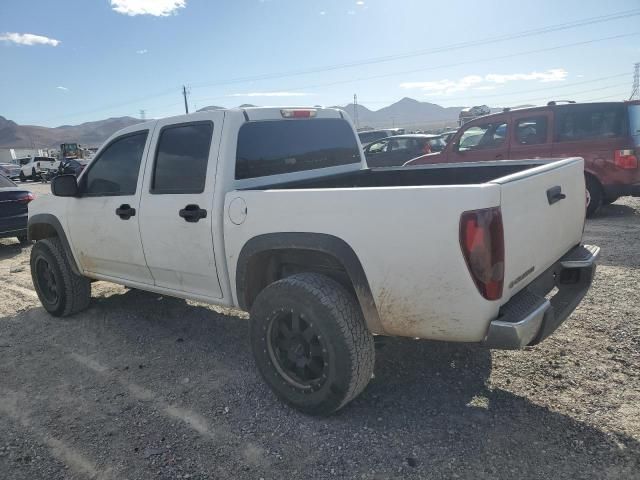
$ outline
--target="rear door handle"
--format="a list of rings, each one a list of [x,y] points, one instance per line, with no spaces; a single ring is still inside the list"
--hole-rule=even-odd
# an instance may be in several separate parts
[[[126,220],[136,215],[136,211],[134,207],[133,209],[129,204],[122,204],[120,207],[115,210],[116,215],[118,215],[121,219]]]
[[[562,193],[561,188],[561,186],[555,186],[553,187],[548,189],[546,193],[549,205],[551,205],[557,202],[566,198],[566,195]]]
[[[207,218],[207,211],[204,209],[200,209],[199,205],[193,204],[189,204],[183,209],[179,210],[179,216],[185,219],[185,221],[192,223],[198,222],[202,218]]]

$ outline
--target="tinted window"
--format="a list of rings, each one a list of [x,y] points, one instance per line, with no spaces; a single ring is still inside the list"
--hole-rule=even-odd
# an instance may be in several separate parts
[[[629,126],[630,132],[636,146],[640,146],[640,105],[629,105]]]
[[[238,137],[236,169],[236,179],[241,179],[288,173],[321,168],[357,163],[361,162],[357,140],[349,123],[341,119],[312,119],[304,120],[258,121],[245,123],[241,128]]]
[[[610,138],[622,136],[625,132],[625,108],[623,104],[600,104],[590,105],[574,105],[556,108],[556,141],[576,141],[585,139]]]
[[[213,131],[213,124],[207,121],[183,125],[167,127],[162,130],[158,144],[151,191],[156,194],[171,193],[200,193],[204,191],[209,153]]]
[[[116,140],[107,147],[93,163],[83,179],[84,189],[84,194],[90,196],[106,195],[110,196],[121,195],[131,195],[135,194],[139,171],[147,136],[147,131],[129,135]]]
[[[499,123],[491,123],[472,126],[466,129],[462,134],[459,141],[457,151],[463,151],[487,149],[500,147],[504,142],[507,130],[507,124],[503,122]]]
[[[533,145],[546,143],[547,137],[547,117],[541,116],[543,117],[535,117],[523,119],[519,119],[516,124],[516,142],[522,145]]]
[[[367,147],[367,153],[377,153],[386,152],[388,148],[389,143],[388,140],[385,140],[380,142],[376,142]]]

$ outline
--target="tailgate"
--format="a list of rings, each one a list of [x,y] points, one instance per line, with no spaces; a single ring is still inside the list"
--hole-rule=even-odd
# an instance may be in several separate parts
[[[505,267],[503,303],[507,302],[510,298],[548,268],[570,249],[581,241],[585,217],[586,198],[584,176],[584,161],[580,158],[569,158],[504,177],[491,182],[501,184],[501,208],[503,220],[505,252]]]

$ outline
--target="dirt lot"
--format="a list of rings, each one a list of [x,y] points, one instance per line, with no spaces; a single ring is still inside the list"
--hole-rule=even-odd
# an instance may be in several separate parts
[[[640,199],[625,199],[603,209],[600,215],[586,224],[585,240],[604,248],[594,287],[568,322],[544,344],[518,352],[490,351],[473,346],[395,339],[377,353],[375,377],[364,393],[340,413],[328,419],[309,418],[279,404],[257,375],[248,349],[246,316],[201,305],[131,290],[99,281],[93,285],[93,303],[87,311],[68,319],[53,319],[42,310],[32,288],[28,264],[29,250],[10,240],[0,240],[0,479],[176,479],[388,478],[479,479],[562,478],[625,479],[640,478],[640,241]]]

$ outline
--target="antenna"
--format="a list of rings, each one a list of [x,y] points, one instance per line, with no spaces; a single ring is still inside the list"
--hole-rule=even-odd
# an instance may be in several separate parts
[[[354,106],[354,121],[356,128],[357,131],[359,127],[358,115],[358,111],[357,94],[354,93],[353,99],[354,98],[353,102]]]
[[[635,63],[634,68],[634,78],[632,92],[629,100],[640,100],[640,61],[639,63]]]

